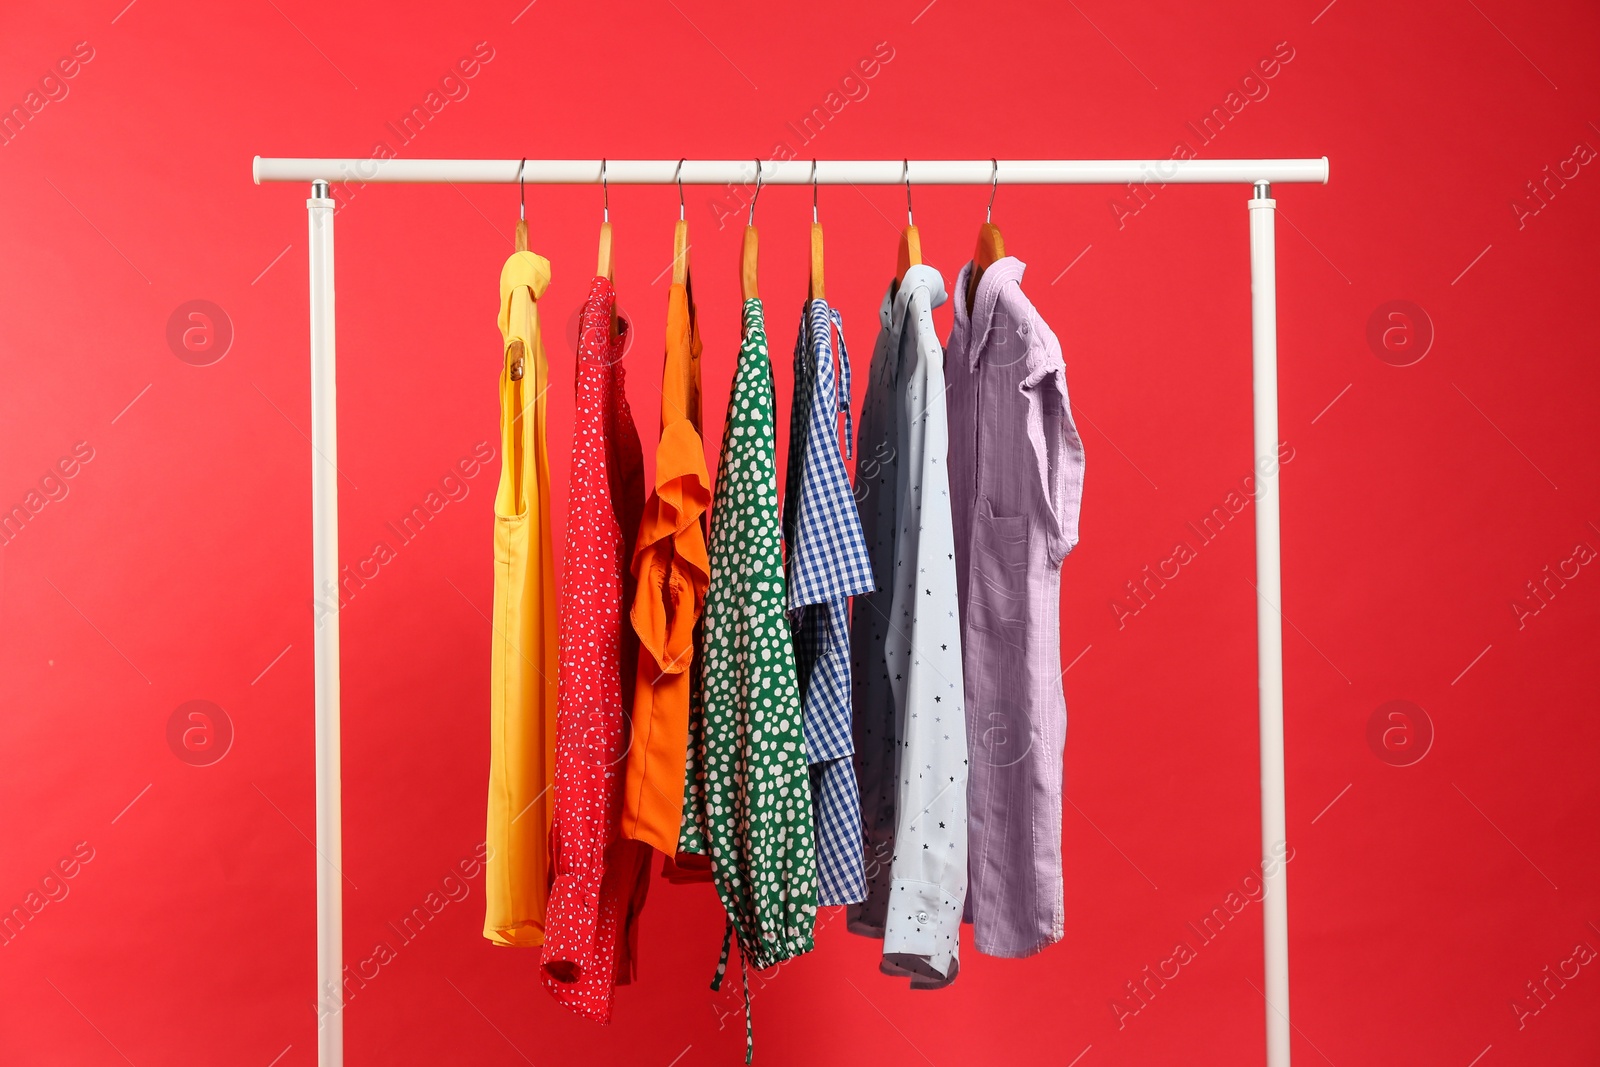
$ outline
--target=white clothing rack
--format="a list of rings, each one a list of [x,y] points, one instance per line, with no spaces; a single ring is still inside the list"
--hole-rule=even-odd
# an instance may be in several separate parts
[[[1248,204],[1251,272],[1254,418],[1256,569],[1266,1045],[1268,1067],[1289,1067],[1290,1045],[1286,872],[1274,853],[1286,846],[1278,451],[1275,212],[1270,183],[1327,183],[1327,158],[1243,160],[790,160],[516,160],[256,158],[253,163],[254,181],[309,182],[310,325],[314,598],[338,594],[334,269],[331,183],[584,183],[721,185],[759,180],[764,184],[947,185],[1018,184],[1240,184],[1253,186]],[[339,619],[335,609],[315,631],[315,711],[318,950],[319,1067],[343,1067],[343,1041]]]

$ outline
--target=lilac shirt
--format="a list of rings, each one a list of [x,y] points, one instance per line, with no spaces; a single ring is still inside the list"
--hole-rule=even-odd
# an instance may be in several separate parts
[[[971,263],[956,281],[955,321],[944,355],[950,440],[949,461],[969,747],[969,886],[965,915],[973,924],[978,951],[1005,958],[1027,956],[1062,938],[1064,923],[1061,838],[1066,711],[1061,679],[1059,605],[1061,563],[1077,542],[1084,467],[1083,445],[1071,418],[1060,343],[1020,289],[1024,264],[1009,256],[988,267],[980,280],[970,316],[964,303]]]

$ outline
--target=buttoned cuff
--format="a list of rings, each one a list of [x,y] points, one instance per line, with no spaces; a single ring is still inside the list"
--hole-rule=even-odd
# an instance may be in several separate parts
[[[953,982],[959,969],[959,934],[963,902],[950,894],[939,884],[900,878],[892,884],[889,897],[882,970],[886,973],[910,976],[912,988],[939,988]]]
[[[562,983],[574,983],[581,979],[585,965],[593,954],[599,906],[599,880],[583,878],[575,873],[555,877],[550,893],[542,967],[552,980]]]

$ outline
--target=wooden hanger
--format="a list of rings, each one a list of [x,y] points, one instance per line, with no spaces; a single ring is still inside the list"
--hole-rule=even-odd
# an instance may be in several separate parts
[[[755,205],[762,184],[761,161],[756,159],[756,186],[751,202],[747,224],[744,232],[741,253],[741,268],[740,272],[742,296],[744,300],[757,299],[759,295],[757,281],[758,247],[758,235],[753,223]]]
[[[748,224],[744,231],[741,252],[741,284],[742,300],[758,299],[757,271],[758,253],[758,236],[756,228]]]
[[[998,167],[997,160],[993,160],[991,196],[986,214],[986,222],[981,225],[965,295],[967,311],[972,312],[979,281],[985,270],[1006,255],[1003,237],[998,227],[992,224],[992,208],[997,182]]]
[[[598,256],[596,274],[605,278],[609,281],[614,281],[614,272],[612,260],[612,227],[609,221],[603,221],[600,228]]]
[[[676,285],[682,285],[687,284],[688,272],[688,229],[686,221],[680,218],[674,227],[672,282]]]
[[[525,193],[524,174],[526,159],[524,158],[519,166],[518,174],[519,196],[519,220],[515,227],[514,238],[514,251],[521,252],[528,251],[528,229],[525,218]]]
[[[909,164],[908,160],[903,163],[907,195],[908,223],[900,238],[897,260],[896,282],[902,282],[910,267],[922,264],[922,257],[919,232],[913,222],[911,203],[911,186],[909,178]]]
[[[825,298],[823,267],[823,230],[819,223],[814,222],[811,227],[810,254],[810,295],[812,299],[821,300]]]
[[[811,226],[810,249],[810,298],[817,300],[825,299],[824,286],[823,231],[818,220],[817,205],[816,160],[813,160],[812,171],[813,199],[813,222]]]
[[[685,214],[681,175],[681,171],[684,160],[680,159],[675,177],[680,197],[680,216],[675,226],[673,244],[672,285],[687,285],[688,273],[688,230]]]
[[[908,225],[902,233],[900,241],[897,262],[896,281],[903,281],[905,275],[911,267],[922,264],[919,232],[914,225]]]

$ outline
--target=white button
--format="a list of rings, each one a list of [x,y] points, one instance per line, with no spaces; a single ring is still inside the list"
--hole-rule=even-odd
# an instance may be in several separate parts
[[[925,911],[919,911],[916,915],[916,919],[919,924],[926,924],[929,920],[929,914]]]

